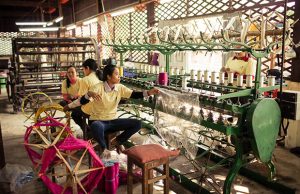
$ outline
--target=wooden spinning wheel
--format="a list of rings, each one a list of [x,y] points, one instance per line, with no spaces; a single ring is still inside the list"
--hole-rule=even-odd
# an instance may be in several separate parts
[[[58,104],[49,104],[51,105],[46,105],[41,107],[36,111],[34,119],[34,122],[37,122],[42,120],[48,117],[51,117],[59,122],[60,122],[65,124],[66,122],[69,127],[70,125],[70,112],[64,112],[62,106]]]
[[[71,193],[75,194],[80,193],[91,193],[98,183],[102,177],[103,173],[104,166],[103,164],[93,149],[91,143],[83,140],[77,139],[73,136],[69,136],[55,145],[45,150],[41,168],[39,176],[48,187],[53,193]],[[90,168],[87,162],[89,153],[92,157],[92,165]],[[55,162],[55,158],[59,158],[59,162]]]
[[[24,138],[24,142],[25,148],[36,170],[40,167],[41,163],[42,155],[44,150],[54,145],[65,137],[71,134],[71,131],[67,124],[63,124],[50,117],[48,117],[34,124],[34,125],[27,128]]]
[[[49,96],[42,92],[34,92],[36,93],[31,93],[24,98],[23,98],[21,107],[22,111],[22,112],[28,120],[29,119],[34,120],[34,118],[35,114],[40,107],[44,105],[50,104],[52,103],[52,99]]]

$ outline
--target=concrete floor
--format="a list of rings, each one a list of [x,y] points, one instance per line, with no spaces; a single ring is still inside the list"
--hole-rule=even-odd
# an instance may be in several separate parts
[[[12,114],[12,105],[8,103],[7,97],[3,88],[0,98],[0,120],[2,128],[2,133],[4,144],[6,164],[11,165],[16,164],[21,166],[31,168],[31,163],[26,153],[22,144],[23,140],[23,136],[26,129],[24,126],[29,126],[30,122],[24,122],[25,118],[22,113]],[[278,181],[292,188],[296,189],[296,193],[300,193],[300,158],[292,154],[287,149],[280,147],[276,147],[274,154],[274,159],[277,170],[277,177]],[[239,175],[236,179],[232,188],[232,193],[255,193],[259,194],[264,193],[279,193]],[[34,179],[32,181],[24,185],[19,189],[17,193],[29,194],[36,194],[49,193],[41,181]],[[179,157],[172,159],[171,166],[184,172],[189,172],[190,168],[187,164],[188,163],[186,159],[182,157]],[[171,193],[187,194],[191,193],[180,185],[173,181],[171,181]],[[0,194],[8,193],[9,183],[0,183]],[[229,169],[223,169],[217,172],[218,177],[225,177]],[[122,194],[126,193],[126,185],[121,185],[119,188],[117,193]],[[141,184],[135,184],[134,193],[139,194],[141,193]],[[132,139],[136,142],[141,141],[139,142],[145,141],[145,137],[136,136]],[[156,185],[154,193],[162,193],[161,188]],[[98,190],[92,193],[99,193]],[[222,178],[218,181],[222,183]]]

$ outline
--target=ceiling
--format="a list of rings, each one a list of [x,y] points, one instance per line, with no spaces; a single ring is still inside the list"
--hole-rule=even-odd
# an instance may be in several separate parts
[[[44,21],[48,21],[55,18],[59,15],[58,12],[58,6],[59,0],[0,0],[0,32],[15,32],[19,30],[15,24],[16,21],[42,21],[42,17],[44,17]]]
[[[131,4],[140,2],[140,0],[0,0],[0,32],[18,32],[18,28],[14,22],[24,22],[43,21],[47,22],[53,20],[59,16],[59,9],[61,10],[61,14],[64,18],[62,24],[64,26],[68,25],[75,22],[81,21],[85,19],[93,16],[104,11],[108,11],[113,10],[119,7],[125,6]]]

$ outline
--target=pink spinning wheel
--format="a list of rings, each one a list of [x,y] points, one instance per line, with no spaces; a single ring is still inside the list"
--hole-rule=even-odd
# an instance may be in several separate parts
[[[24,136],[24,145],[29,157],[33,164],[36,170],[40,165],[41,163],[42,155],[43,151],[49,147],[56,144],[58,141],[65,137],[70,135],[71,134],[71,130],[67,125],[67,123],[63,124],[59,122],[51,117],[47,117],[31,126],[27,128],[27,129]]]
[[[72,136],[68,136],[63,140],[48,148],[44,151],[43,156],[41,162],[41,168],[38,176],[42,179],[46,186],[50,189],[52,193],[56,194],[83,193],[90,193],[96,188],[98,183],[101,179],[103,175],[104,171],[104,166],[102,162],[95,152],[90,142],[78,139]],[[50,169],[56,158],[59,158],[62,162],[60,166],[56,166],[55,173],[50,172]],[[84,161],[87,161],[87,153],[91,154],[92,160],[92,164],[90,168],[88,164],[84,164]]]

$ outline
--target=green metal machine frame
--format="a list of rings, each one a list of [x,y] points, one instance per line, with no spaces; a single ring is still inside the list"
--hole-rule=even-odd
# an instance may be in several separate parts
[[[231,167],[224,184],[223,191],[224,194],[229,194],[231,190],[231,186],[234,179],[240,170],[248,162],[246,158],[247,154],[254,153],[255,157],[266,165],[269,170],[269,181],[274,180],[276,171],[271,159],[280,125],[281,115],[280,109],[275,99],[262,97],[262,93],[279,89],[280,85],[265,87],[260,87],[261,59],[269,54],[273,45],[280,45],[282,42],[275,42],[271,44],[264,49],[254,49],[246,44],[232,41],[226,38],[225,33],[227,32],[222,31],[222,40],[206,40],[201,32],[202,43],[192,43],[183,35],[182,43],[176,43],[169,37],[167,42],[160,38],[160,32],[157,32],[157,36],[160,40],[161,44],[150,44],[145,36],[143,43],[137,37],[134,42],[128,39],[126,44],[120,39],[117,44],[115,40],[102,42],[103,45],[112,46],[116,52],[120,53],[121,67],[123,64],[123,52],[136,50],[141,51],[158,51],[166,56],[166,71],[170,73],[170,58],[171,54],[177,51],[246,51],[256,58],[256,71],[254,83],[254,87],[250,88],[242,88],[230,86],[225,86],[195,81],[189,81],[189,85],[199,88],[216,92],[221,91],[228,90],[235,91],[226,93],[218,97],[212,98],[204,96],[200,96],[200,103],[207,107],[225,110],[238,117],[238,121],[235,126],[227,125],[209,120],[202,119],[201,125],[231,136],[233,140],[236,153],[233,161],[222,158],[222,162],[228,162]],[[149,81],[153,81],[157,78],[153,74],[149,77],[145,76],[139,76],[145,78],[123,78],[122,81],[126,84],[142,88],[150,88]],[[263,183],[286,193],[293,193],[294,191],[278,183],[276,185],[265,182]],[[247,102],[243,104],[232,104],[227,101],[233,98],[245,98]],[[133,102],[154,108],[153,103],[147,103],[140,101]],[[187,115],[179,114],[174,116],[185,119]],[[160,106],[155,106],[156,109],[160,110]],[[148,127],[152,124],[148,122]],[[175,88],[168,87],[170,90]],[[174,170],[170,173],[176,173]],[[199,123],[198,120],[194,123]]]

